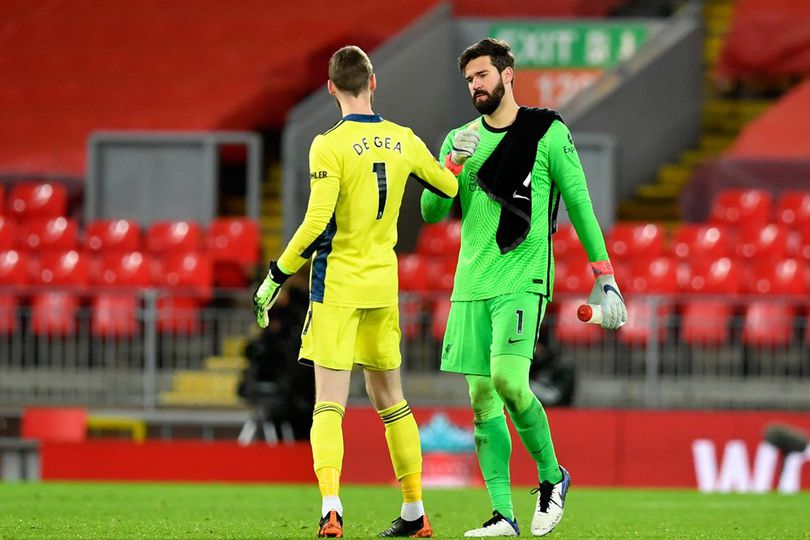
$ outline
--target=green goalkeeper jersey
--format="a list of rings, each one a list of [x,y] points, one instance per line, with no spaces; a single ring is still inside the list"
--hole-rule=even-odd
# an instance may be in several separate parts
[[[592,262],[608,259],[603,237],[594,214],[583,170],[569,131],[563,122],[555,120],[539,142],[531,175],[532,194],[531,225],[527,238],[515,249],[502,254],[495,240],[501,213],[501,205],[486,194],[476,182],[476,173],[510,128],[497,129],[489,126],[480,117],[480,142],[475,152],[466,162],[458,179],[462,218],[461,247],[451,301],[483,300],[510,293],[533,292],[551,298],[553,290],[554,267],[551,230],[555,206],[561,193],[572,222]],[[425,190],[421,201],[422,213],[428,223],[436,222],[447,216],[453,201],[441,198]],[[450,132],[445,139],[440,152],[440,162],[444,162],[446,155],[452,150],[452,141],[456,132],[468,126],[464,125]]]

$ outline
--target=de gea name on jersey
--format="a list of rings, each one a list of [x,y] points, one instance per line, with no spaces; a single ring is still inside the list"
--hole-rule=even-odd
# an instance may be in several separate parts
[[[366,137],[361,138],[360,140],[351,145],[358,156],[362,155],[365,150],[369,150],[373,147],[382,148],[402,154],[402,147],[400,142],[393,140],[389,137],[383,137],[375,136],[370,139]]]

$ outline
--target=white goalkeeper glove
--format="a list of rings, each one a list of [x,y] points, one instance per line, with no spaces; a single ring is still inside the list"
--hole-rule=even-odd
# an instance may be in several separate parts
[[[609,261],[602,261],[591,264],[595,277],[595,282],[588,299],[588,304],[600,305],[602,309],[601,328],[615,330],[622,326],[627,320],[627,311],[624,301],[614,277],[612,266]]]
[[[451,157],[451,161],[456,165],[463,165],[468,158],[472,156],[476,149],[480,140],[478,132],[478,122],[474,122],[456,133],[453,138]]]
[[[254,294],[253,299],[254,310],[258,325],[262,328],[266,328],[269,323],[268,311],[276,301],[282,284],[291,276],[280,270],[276,261],[271,261],[267,275]]]

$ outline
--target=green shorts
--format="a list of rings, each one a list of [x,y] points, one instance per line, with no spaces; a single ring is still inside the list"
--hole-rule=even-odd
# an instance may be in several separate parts
[[[501,355],[512,355],[533,358],[539,327],[545,312],[547,299],[539,294],[525,292],[503,295],[488,300],[452,302],[442,348],[441,370],[473,375],[490,376],[490,358]]]

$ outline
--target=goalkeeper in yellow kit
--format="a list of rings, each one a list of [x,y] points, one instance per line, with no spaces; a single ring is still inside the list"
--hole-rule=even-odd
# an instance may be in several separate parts
[[[400,515],[380,536],[432,537],[432,529],[423,508],[421,481],[421,451],[417,425],[402,392],[400,377],[400,330],[399,326],[397,260],[394,249],[397,239],[397,221],[407,178],[412,175],[438,196],[452,198],[458,193],[458,183],[454,175],[436,161],[422,141],[409,129],[387,121],[372,112],[371,101],[377,83],[368,57],[359,47],[349,46],[337,50],[330,59],[328,90],[337,100],[343,119],[313,140],[309,157],[311,193],[305,219],[278,260],[271,262],[268,274],[254,296],[254,306],[259,326],[267,326],[267,311],[272,306],[284,281],[312,257],[310,281],[310,308],[303,327],[300,362],[314,365],[316,393],[311,439],[314,467],[323,499],[318,537],[342,537],[342,504],[339,497],[339,483],[343,454],[342,421],[348,396],[351,371],[355,363],[363,366],[367,391],[385,426],[385,434],[393,467],[404,496]]]

